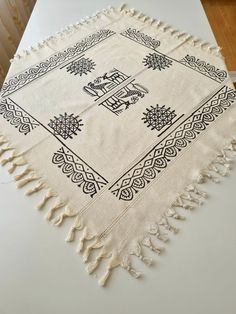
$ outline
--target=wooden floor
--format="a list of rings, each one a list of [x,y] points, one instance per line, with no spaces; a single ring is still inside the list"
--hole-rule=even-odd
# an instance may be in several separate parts
[[[222,54],[224,55],[226,64],[229,71],[236,71],[236,0],[201,0],[203,6],[218,44],[222,49]]]

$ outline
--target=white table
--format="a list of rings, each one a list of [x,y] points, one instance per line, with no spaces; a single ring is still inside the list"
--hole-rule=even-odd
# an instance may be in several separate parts
[[[204,188],[212,195],[204,206],[191,213],[186,213],[187,220],[181,223],[181,233],[172,237],[165,254],[157,260],[157,265],[149,269],[140,263],[136,266],[147,275],[141,281],[130,278],[123,270],[116,270],[106,289],[98,287],[96,280],[85,272],[82,258],[75,254],[74,247],[64,242],[65,229],[53,227],[43,219],[43,214],[34,209],[37,196],[30,198],[25,197],[21,190],[17,190],[5,168],[0,170],[0,234],[0,246],[1,250],[0,265],[0,314],[7,314],[79,314],[111,314],[140,314],[149,313],[172,314],[236,314],[236,275],[235,271],[236,259],[236,214],[234,198],[236,179],[235,167],[230,176],[218,184],[212,184]],[[24,35],[19,49],[24,49],[32,45],[66,25],[109,5],[118,5],[120,1],[64,0],[38,0]],[[171,23],[177,27],[214,43],[215,41],[199,1],[179,0],[133,1],[128,3],[146,13]]]

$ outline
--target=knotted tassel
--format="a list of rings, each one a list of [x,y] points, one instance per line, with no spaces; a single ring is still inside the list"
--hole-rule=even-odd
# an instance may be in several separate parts
[[[8,169],[8,171],[10,174],[13,173],[18,166],[22,166],[26,165],[26,161],[22,158],[12,163],[11,167]]]
[[[164,234],[160,232],[160,228],[158,224],[156,222],[155,224],[151,224],[148,229],[148,233],[152,235],[157,237],[157,239],[161,240],[159,241],[167,242],[169,239],[167,235],[168,234]]]
[[[23,170],[24,171],[19,174],[15,176],[14,175],[14,180],[17,181],[21,180],[21,179],[32,171],[33,170],[29,167],[27,167],[27,168]]]
[[[70,229],[68,234],[65,240],[66,242],[70,242],[74,241],[75,237],[75,234],[77,230],[78,230],[78,231],[83,229],[83,225],[81,221],[79,216],[77,216],[73,225]]]
[[[50,209],[46,215],[45,218],[50,221],[51,220],[54,213],[54,212],[64,206],[65,206],[65,202],[59,199]]]
[[[39,179],[39,178],[33,175],[32,176],[24,179],[22,179],[18,182],[17,187],[20,188],[21,188],[31,182]]]
[[[184,193],[180,195],[180,197],[183,201],[186,200],[197,204],[200,205],[202,204],[202,200],[198,198],[193,197],[190,193]]]
[[[32,188],[25,192],[27,193],[24,194],[29,195],[27,196],[34,194],[32,193],[36,193],[41,190],[45,187],[45,184],[43,182],[39,182],[36,186]]]
[[[135,255],[136,256],[148,266],[151,266],[152,262],[152,259],[143,255],[142,253],[142,249],[140,244],[137,241],[133,247],[130,252],[131,255]]]
[[[190,192],[194,192],[193,193],[202,197],[206,199],[208,196],[209,195],[205,192],[198,189],[195,185],[192,184],[186,187],[186,191]]]
[[[7,151],[13,150],[13,148],[7,147],[5,148],[1,148],[0,151],[0,156],[1,156]]]
[[[114,256],[112,256],[109,261],[108,264],[106,271],[103,277],[100,278],[99,283],[100,286],[104,286],[106,283],[111,274],[111,271],[116,267],[120,264],[119,263],[116,257]]]
[[[88,261],[90,254],[93,249],[97,249],[103,247],[104,245],[97,236],[96,238],[95,236],[95,241],[89,245],[88,245],[84,251],[83,256],[83,261],[86,263]]]
[[[165,229],[175,233],[178,233],[179,229],[171,225],[168,220],[167,217],[163,216],[159,223],[159,225],[164,227]]]
[[[61,225],[65,218],[69,217],[73,217],[77,215],[78,213],[78,211],[74,209],[69,208],[71,207],[66,206],[64,212],[62,213],[53,220],[53,224],[57,226]]]
[[[91,240],[95,237],[93,235],[89,234],[86,225],[83,230],[83,233],[79,240],[79,243],[76,251],[79,252],[81,252],[83,249],[85,240]]]
[[[6,143],[7,143],[7,139],[6,141],[3,137],[0,137],[0,146],[1,146]]]
[[[142,273],[138,271],[137,271],[133,268],[129,257],[127,256],[122,260],[121,265],[121,267],[128,271],[131,276],[137,279],[138,277],[139,279],[142,275]]]
[[[12,155],[7,158],[3,159],[1,162],[2,165],[4,165],[8,163],[9,162],[13,161],[15,158],[20,157],[20,155],[18,155],[14,152],[13,151]]]
[[[186,209],[191,210],[195,209],[195,206],[188,204],[187,204],[184,202],[183,201],[181,197],[178,197],[172,204],[173,207],[180,207]]]
[[[101,260],[105,258],[108,258],[110,254],[103,248],[99,254],[95,259],[96,260],[92,261],[87,265],[86,270],[89,274],[93,273],[97,268]]]
[[[46,204],[49,199],[56,196],[57,195],[50,190],[48,190],[42,201],[36,206],[39,210],[43,208]]]
[[[162,254],[161,253],[164,249],[163,247],[159,247],[153,244],[150,237],[145,237],[142,241],[142,243],[144,246],[149,248],[154,252],[158,254]]]
[[[169,208],[165,213],[167,217],[171,217],[178,220],[185,220],[185,217],[177,213],[175,209],[173,208]]]

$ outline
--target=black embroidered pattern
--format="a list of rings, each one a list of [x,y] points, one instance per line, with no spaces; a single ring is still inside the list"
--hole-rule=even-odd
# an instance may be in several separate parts
[[[198,59],[194,56],[186,55],[184,58],[179,61],[181,63],[201,73],[206,76],[211,78],[220,83],[224,81],[225,80],[227,76],[227,72],[223,70],[221,70],[210,64],[205,62],[205,61]]]
[[[118,115],[129,108],[132,104],[133,105],[138,102],[139,99],[144,97],[148,92],[146,88],[132,80],[132,81],[113,94],[113,95],[108,98],[100,103],[99,105],[101,105],[108,109],[115,114]]]
[[[84,91],[94,98],[95,101],[118,86],[130,77],[115,68],[114,68],[110,71],[105,73],[101,76],[97,77],[93,82],[90,82],[85,86],[83,88]]]
[[[152,128],[150,129],[152,130],[157,129],[155,130],[159,131],[164,127],[167,125],[171,125],[172,124],[172,120],[176,117],[175,110],[170,110],[170,107],[166,108],[165,107],[164,105],[160,107],[157,103],[156,107],[151,106],[150,108],[146,108],[146,112],[142,113],[144,114],[144,117],[142,119],[147,126],[148,127]]]
[[[202,132],[207,128],[209,124],[213,121],[236,101],[236,91],[226,86],[224,86],[219,90],[207,101],[197,109],[167,136],[150,150],[145,156],[128,171],[117,181],[113,184],[110,188],[115,196],[122,200],[131,201],[138,192],[146,187],[162,170],[166,168],[168,163],[172,160]]]
[[[25,135],[26,135],[38,126],[40,125],[25,112],[14,102],[8,98],[9,99],[5,99],[1,100],[0,105],[0,113],[9,123],[17,128],[19,132],[24,134]]]
[[[155,50],[159,45],[160,47],[160,41],[155,39],[150,36],[146,35],[146,34],[141,32],[137,30],[132,28],[129,28],[120,34],[132,40],[149,48]]]
[[[96,64],[90,59],[88,58],[84,58],[84,57],[78,60],[75,60],[70,63],[66,67],[67,72],[72,73],[70,74],[78,75],[78,73],[81,77],[84,73],[86,75],[93,70],[94,70]]]
[[[148,67],[148,68],[152,68],[153,70],[157,70],[156,69],[160,71],[163,69],[169,68],[172,64],[172,62],[170,59],[163,55],[155,53],[149,53],[143,60],[144,65]]]
[[[102,29],[93,34],[89,35],[79,42],[63,51],[57,53],[53,55],[49,58],[42,62],[32,67],[26,71],[8,80],[4,83],[0,93],[0,97],[4,97],[16,91],[24,86],[29,83],[40,77],[59,66],[65,62],[77,56],[81,53],[96,45],[97,44],[115,34],[115,32],[111,30],[107,29]]]
[[[72,139],[72,135],[77,135],[77,131],[81,131],[81,126],[83,126],[82,121],[82,119],[79,119],[79,116],[74,116],[74,114],[73,113],[69,115],[65,112],[64,115],[60,114],[58,118],[54,116],[54,119],[50,119],[48,126],[53,129],[54,135],[58,135],[62,137],[62,138],[66,140],[68,138]]]
[[[72,154],[72,152],[61,147],[52,157],[52,163],[57,165],[66,176],[70,179],[72,183],[74,183],[83,190],[84,193],[89,195],[92,197],[102,188],[107,184],[107,181],[103,178],[90,167],[79,157]]]

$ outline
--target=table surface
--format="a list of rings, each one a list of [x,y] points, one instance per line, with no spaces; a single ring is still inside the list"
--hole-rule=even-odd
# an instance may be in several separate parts
[[[67,313],[100,314],[133,314],[153,313],[170,314],[176,313],[187,314],[236,314],[236,276],[235,272],[236,258],[236,213],[233,198],[236,181],[236,171],[235,166],[229,177],[223,179],[221,183],[203,186],[211,196],[203,206],[190,213],[186,213],[187,220],[179,223],[181,231],[177,236],[172,236],[164,255],[158,258],[155,265],[149,269],[139,262],[136,266],[145,273],[143,280],[135,280],[120,269],[115,270],[107,288],[99,288],[96,279],[85,272],[82,258],[75,253],[73,245],[66,244],[64,240],[66,227],[59,228],[53,227],[43,219],[43,213],[36,210],[37,196],[25,197],[21,190],[17,190],[5,168],[0,168],[0,195],[1,199],[0,222],[0,245],[1,249],[0,268],[0,314],[63,314]],[[19,49],[25,49],[57,31],[61,28],[111,4],[120,5],[119,1],[42,0],[38,0],[20,45]],[[214,43],[215,40],[199,1],[190,0],[127,1],[131,7],[137,8],[150,15],[171,23],[177,27]]]

